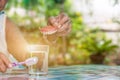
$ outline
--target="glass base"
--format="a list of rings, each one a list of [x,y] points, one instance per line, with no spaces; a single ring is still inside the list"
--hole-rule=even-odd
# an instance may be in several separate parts
[[[48,77],[46,76],[29,76],[29,80],[48,80]]]
[[[38,76],[47,76],[48,73],[46,72],[29,72],[29,75]]]

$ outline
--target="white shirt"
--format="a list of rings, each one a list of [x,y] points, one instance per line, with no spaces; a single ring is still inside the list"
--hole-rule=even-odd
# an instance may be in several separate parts
[[[4,12],[0,12],[0,52],[6,54],[4,55],[8,56],[8,52],[7,48],[6,39],[5,34],[6,36],[5,31],[5,24],[6,14],[5,16]]]

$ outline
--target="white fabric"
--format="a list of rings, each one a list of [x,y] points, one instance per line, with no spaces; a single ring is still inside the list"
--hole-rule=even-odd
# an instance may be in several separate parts
[[[6,43],[6,39],[5,34],[6,36],[5,31],[5,23],[6,15],[5,14],[1,14],[0,17],[0,52],[4,53],[7,57],[8,55],[7,47]]]

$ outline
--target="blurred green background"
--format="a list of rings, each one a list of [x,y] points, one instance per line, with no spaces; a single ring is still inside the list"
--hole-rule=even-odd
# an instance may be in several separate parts
[[[17,24],[26,40],[31,44],[31,43],[46,44],[50,45],[49,62],[49,66],[68,65],[87,64],[103,64],[112,65],[117,64],[115,61],[116,57],[118,54],[117,49],[118,51],[119,45],[113,44],[112,39],[107,38],[106,33],[98,27],[92,28],[85,24],[84,22],[83,13],[75,11],[72,11],[72,1],[74,0],[9,0],[7,5],[6,8],[6,13],[11,19],[12,20]],[[72,21],[72,30],[70,34],[68,36],[64,37],[60,37],[56,43],[51,45],[45,42],[44,42],[42,34],[39,32],[39,28],[43,27],[47,25],[47,19],[51,16],[55,16],[59,14],[60,12],[64,12],[68,14],[70,17]],[[117,0],[115,0],[114,4],[115,3],[118,3]],[[87,0],[86,0],[86,4],[88,3]]]

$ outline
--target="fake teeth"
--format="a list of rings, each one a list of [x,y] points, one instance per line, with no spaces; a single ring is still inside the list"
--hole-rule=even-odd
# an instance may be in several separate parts
[[[47,35],[53,34],[57,32],[57,29],[56,31],[52,31],[46,32],[42,32],[42,34]]]
[[[57,28],[56,27],[48,26],[46,27],[44,27],[40,29],[40,32],[45,35],[49,35],[53,34],[57,32]]]

